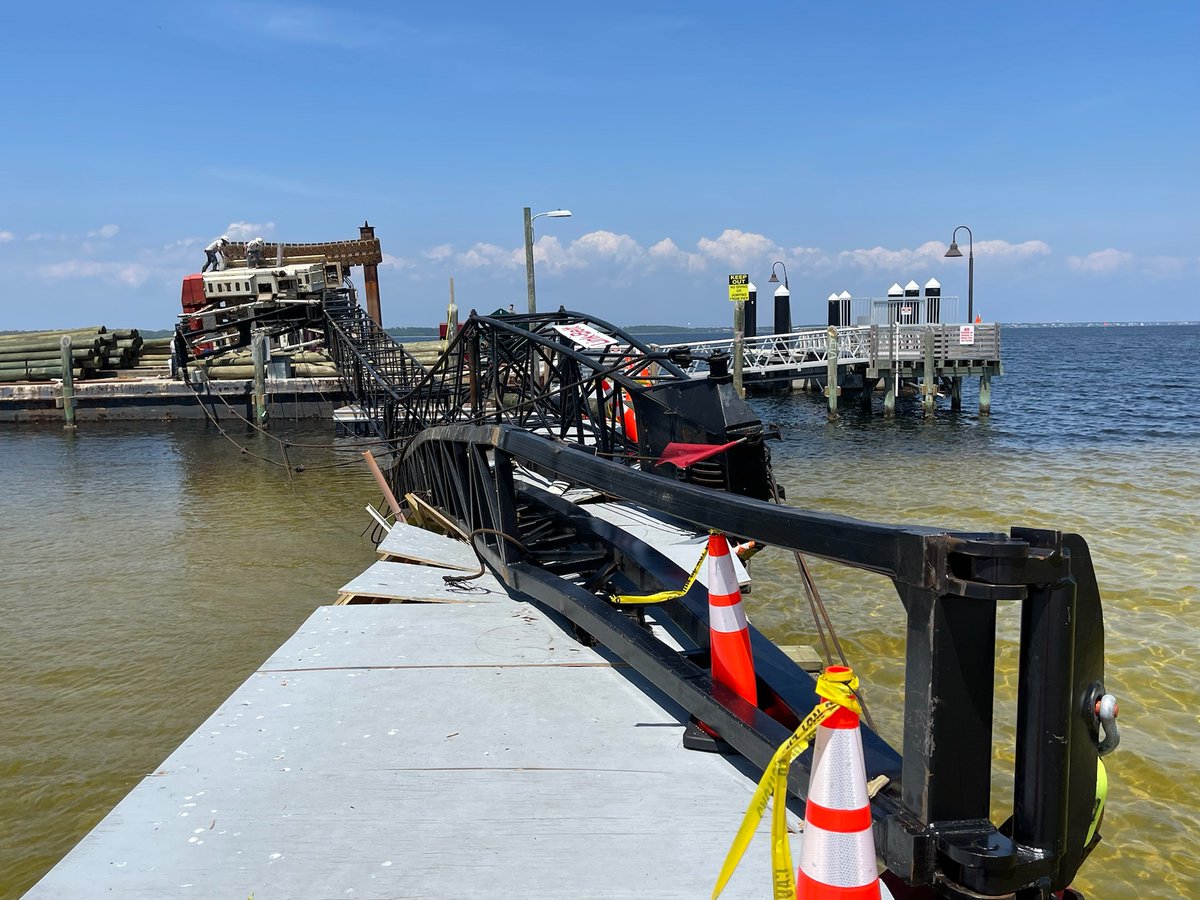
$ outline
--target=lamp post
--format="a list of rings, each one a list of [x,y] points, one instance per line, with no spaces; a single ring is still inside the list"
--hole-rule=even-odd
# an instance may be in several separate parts
[[[968,265],[968,324],[974,323],[973,302],[973,235],[969,226],[961,225],[954,229],[951,245],[945,254],[945,258],[961,258],[962,254],[955,240],[958,230],[963,229],[968,231],[969,244]]]
[[[533,222],[536,218],[543,217],[563,218],[572,216],[571,210],[558,209],[531,216],[531,208],[527,207],[523,210],[524,218],[526,264],[528,303],[528,313],[536,313],[534,264],[533,249]]]

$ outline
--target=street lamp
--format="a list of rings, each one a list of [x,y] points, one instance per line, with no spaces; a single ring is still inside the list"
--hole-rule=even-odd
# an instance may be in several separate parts
[[[533,220],[540,217],[564,218],[572,215],[571,211],[563,209],[558,209],[531,216],[531,208],[526,207],[523,211],[524,215],[525,243],[527,277],[528,309],[531,314],[536,312],[535,285],[533,247]]]
[[[968,323],[974,323],[973,302],[973,235],[969,226],[961,225],[954,229],[950,246],[945,254],[945,258],[961,258],[962,254],[955,240],[958,230],[963,229],[968,231],[969,244],[968,265]]]
[[[781,261],[777,261],[773,263],[770,279],[768,283],[779,283],[779,280],[775,273],[775,267],[782,266],[784,273],[784,279],[783,281],[785,288],[788,288],[788,277],[785,263]]]

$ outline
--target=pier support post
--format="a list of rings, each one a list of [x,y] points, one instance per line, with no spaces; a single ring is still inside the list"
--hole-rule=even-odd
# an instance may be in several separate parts
[[[831,325],[827,329],[827,383],[826,392],[828,400],[828,415],[831,420],[837,417],[839,387],[838,386],[838,333],[836,327]]]
[[[251,343],[254,374],[254,398],[256,423],[261,427],[265,427],[267,418],[266,393],[266,366],[268,341],[266,331],[257,330],[253,333]]]
[[[990,372],[986,372],[980,376],[979,399],[979,412],[982,417],[990,414],[991,396],[991,376]]]
[[[956,376],[951,379],[951,409],[957,411],[961,409],[962,401],[962,377]]]
[[[935,402],[936,392],[934,334],[933,328],[927,328],[923,336],[924,340],[924,373],[923,396],[923,411],[926,418],[933,417],[935,410]]]
[[[75,429],[75,401],[73,387],[73,368],[72,341],[70,335],[65,335],[60,339],[62,378],[62,400],[64,415],[64,428],[70,430]]]
[[[363,265],[364,282],[367,304],[367,314],[378,326],[382,327],[381,307],[377,267],[375,263],[367,263]],[[360,240],[375,240],[374,227],[365,222],[360,228]]]
[[[745,394],[743,380],[745,309],[745,303],[741,301],[735,301],[734,308],[734,332],[732,349],[733,359],[733,384],[738,396],[744,398]]]

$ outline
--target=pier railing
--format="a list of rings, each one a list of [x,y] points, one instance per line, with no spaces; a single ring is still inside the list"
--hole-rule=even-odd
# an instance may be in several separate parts
[[[742,373],[749,375],[790,375],[794,377],[825,375],[832,351],[839,366],[861,366],[873,369],[894,367],[890,363],[919,361],[925,358],[927,335],[932,333],[935,363],[981,360],[998,361],[1000,357],[1000,326],[994,323],[977,325],[927,324],[892,324],[834,328],[835,346],[830,348],[830,327],[816,327],[781,335],[763,335],[744,339],[742,347]],[[671,351],[691,350],[691,357],[684,367],[688,374],[697,377],[708,373],[708,358],[714,353],[733,354],[735,341],[728,339],[667,345],[660,349]]]

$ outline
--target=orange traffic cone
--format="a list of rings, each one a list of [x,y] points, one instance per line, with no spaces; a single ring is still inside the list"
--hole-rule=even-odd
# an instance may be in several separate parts
[[[877,900],[881,897],[866,780],[863,749],[858,715],[842,706],[822,722],[817,731],[797,881],[797,900]],[[845,666],[832,666],[825,669],[828,676],[851,672]]]
[[[750,704],[757,705],[757,688],[751,650],[747,619],[741,601],[741,595],[726,536],[713,534],[709,537],[708,554],[709,619],[712,674],[715,680],[733,689]]]
[[[623,429],[628,440],[636,444],[638,440],[638,434],[635,414],[631,396],[624,391],[620,391],[621,400]]]
[[[982,320],[981,319],[981,315],[977,314],[975,318],[975,324],[980,324]]]

